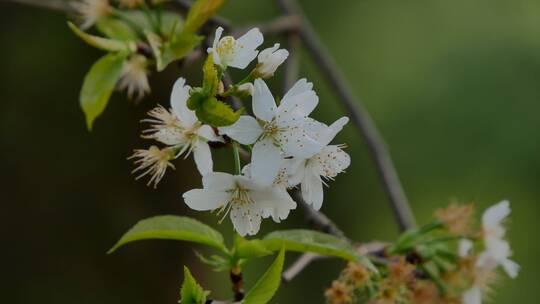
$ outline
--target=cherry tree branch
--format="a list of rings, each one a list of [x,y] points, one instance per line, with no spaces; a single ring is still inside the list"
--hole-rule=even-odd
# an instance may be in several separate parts
[[[415,226],[415,221],[385,143],[366,109],[362,105],[353,95],[350,90],[332,58],[294,0],[276,0],[277,4],[285,15],[271,22],[259,25],[262,31],[267,34],[275,34],[286,33],[291,52],[290,61],[285,67],[285,88],[290,88],[298,72],[298,60],[297,55],[300,39],[335,92],[359,133],[363,135],[389,199],[393,212],[402,231]],[[345,238],[343,232],[326,216],[305,203],[298,192],[293,192],[293,197],[306,212],[306,216],[310,222],[321,230],[334,235]],[[63,12],[72,12],[69,1],[55,0],[4,0],[8,2],[23,4]],[[319,258],[310,254],[303,254],[284,274],[285,281],[290,280],[299,273],[313,261]],[[229,21],[219,17],[214,17],[209,19],[207,26],[222,26],[230,32],[231,28]],[[186,11],[191,7],[191,0],[174,0],[175,4]]]
[[[276,0],[277,4],[283,13],[287,15],[294,15],[301,18],[302,22],[298,33],[304,45],[328,82],[335,92],[343,106],[348,113],[357,130],[362,134],[367,145],[381,180],[390,202],[393,212],[401,231],[403,231],[415,226],[415,221],[410,207],[398,177],[398,175],[384,141],[369,114],[360,101],[354,97],[345,80],[341,74],[332,58],[329,54],[310,24],[303,15],[302,11],[298,6],[294,0]]]

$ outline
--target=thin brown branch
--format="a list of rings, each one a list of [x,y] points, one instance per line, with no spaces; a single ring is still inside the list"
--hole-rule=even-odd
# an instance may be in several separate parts
[[[309,205],[305,203],[301,195],[300,191],[296,190],[291,192],[292,198],[301,206],[304,211],[306,215],[306,220],[313,226],[317,229],[321,231],[326,233],[331,234],[340,238],[347,239],[344,233],[339,229],[335,223],[331,220],[323,213],[319,211],[314,209]]]
[[[284,283],[288,283],[291,281],[300,273],[310,264],[314,261],[322,258],[322,256],[316,254],[310,253],[305,253],[292,264],[288,269],[283,272],[282,276],[282,280]]]
[[[289,32],[287,35],[287,45],[289,52],[289,56],[284,64],[284,90],[285,92],[293,86],[295,82],[298,78],[299,70],[300,44],[301,42],[297,32]]]
[[[3,1],[14,3],[37,7],[51,10],[55,11],[64,12],[68,13],[74,11],[70,5],[70,1],[58,0],[5,0]]]
[[[336,93],[340,102],[348,113],[355,127],[363,136],[372,157],[386,193],[387,193],[391,206],[400,228],[403,231],[415,226],[415,221],[407,199],[403,190],[396,171],[385,143],[369,114],[360,101],[354,97],[332,58],[329,54],[310,24],[304,17],[301,9],[297,5],[295,0],[276,0],[276,2],[284,14],[289,15],[295,15],[301,17],[302,23],[299,32],[301,38],[304,45],[328,82]]]

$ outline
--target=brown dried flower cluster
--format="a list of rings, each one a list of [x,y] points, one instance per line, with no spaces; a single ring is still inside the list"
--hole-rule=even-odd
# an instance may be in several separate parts
[[[456,235],[466,235],[470,234],[471,230],[474,211],[474,206],[471,204],[464,205],[460,205],[456,203],[451,203],[448,207],[439,209],[435,211],[435,217],[444,223],[449,232]]]

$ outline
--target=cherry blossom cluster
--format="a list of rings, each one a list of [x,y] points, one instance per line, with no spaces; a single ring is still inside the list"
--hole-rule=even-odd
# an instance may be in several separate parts
[[[464,205],[452,204],[444,209],[437,210],[435,221],[418,229],[407,232],[394,245],[382,245],[370,253],[381,265],[377,274],[358,263],[349,263],[339,276],[324,293],[329,304],[369,303],[412,303],[419,304],[448,303],[481,304],[489,293],[498,276],[496,271],[501,267],[510,278],[516,278],[521,267],[511,259],[512,253],[509,243],[505,238],[506,229],[503,223],[510,213],[510,205],[508,201],[502,201],[485,210],[482,216],[480,227],[474,227],[473,205]]]
[[[237,39],[231,36],[222,37],[223,29],[217,28],[212,46],[207,51],[222,76],[226,68],[246,69],[256,57],[258,62],[244,80],[231,86],[228,92],[239,97],[250,96],[253,115],[242,115],[233,124],[218,127],[204,124],[188,106],[188,100],[196,90],[187,85],[185,79],[179,78],[173,86],[169,109],[159,106],[149,112],[150,118],[143,120],[151,125],[143,133],[143,137],[162,143],[163,148],[153,146],[148,149],[136,150],[132,157],[136,159],[138,178],[147,175],[152,176],[147,184],[157,185],[168,168],[174,168],[172,160],[193,155],[198,170],[202,176],[203,188],[191,190],[183,194],[184,202],[192,209],[202,211],[216,211],[222,220],[229,214],[235,230],[241,235],[255,235],[259,230],[262,219],[271,217],[276,223],[286,219],[290,211],[297,207],[287,190],[299,187],[305,202],[317,210],[321,208],[323,201],[323,185],[350,166],[350,156],[342,149],[346,146],[330,143],[349,120],[345,116],[328,125],[309,117],[318,104],[319,100],[312,83],[300,78],[277,102],[264,80],[273,76],[276,70],[288,58],[288,51],[276,44],[259,52],[257,48],[263,44],[263,35],[256,27]],[[209,142],[219,142],[251,152],[251,162],[233,174],[213,171],[213,164]],[[225,95],[222,83],[218,94]]]

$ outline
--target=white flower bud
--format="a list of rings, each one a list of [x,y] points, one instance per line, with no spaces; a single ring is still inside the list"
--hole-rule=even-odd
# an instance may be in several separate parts
[[[280,65],[288,58],[289,52],[285,49],[279,49],[280,44],[276,43],[273,47],[265,49],[259,53],[258,58],[258,64],[254,71],[254,76],[262,78],[268,78],[272,76]]]
[[[244,93],[244,92],[249,95],[252,95],[253,91],[253,84],[248,82],[238,86],[237,90]]]

